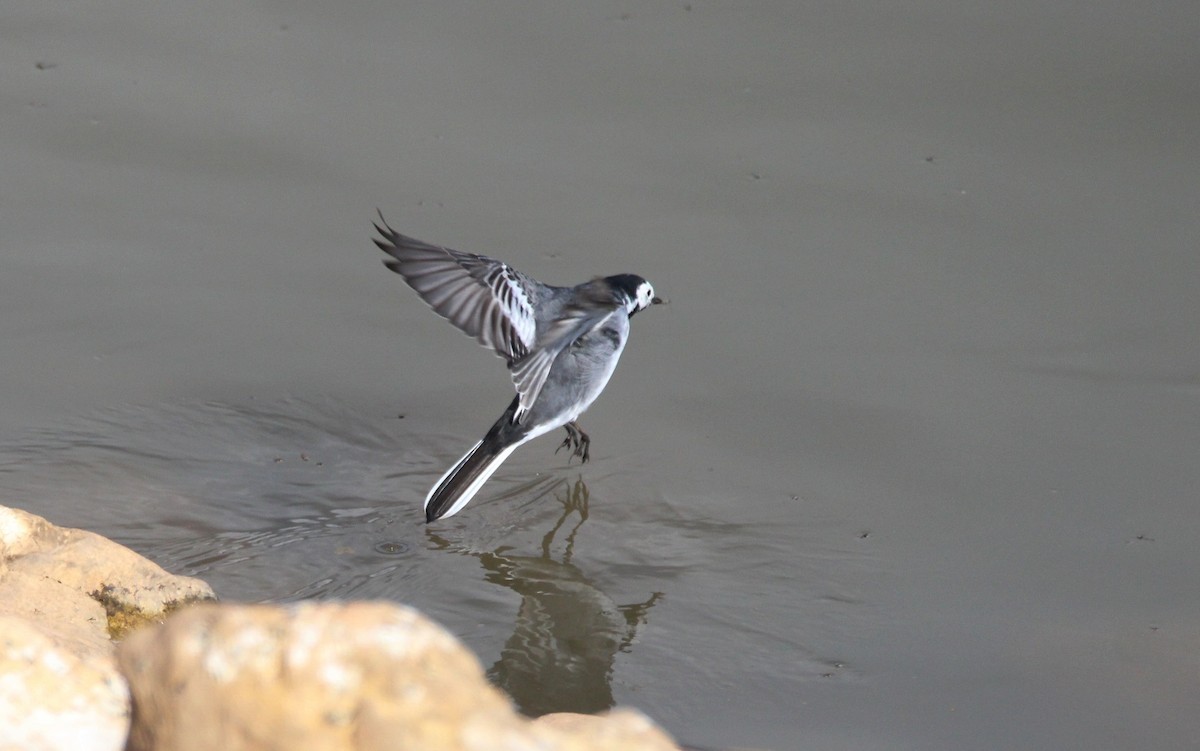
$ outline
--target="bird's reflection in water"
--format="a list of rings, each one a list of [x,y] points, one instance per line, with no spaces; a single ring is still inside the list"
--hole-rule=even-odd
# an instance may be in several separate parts
[[[593,584],[584,573],[572,563],[576,535],[588,517],[589,490],[581,478],[572,484],[563,481],[564,495],[554,494],[565,510],[542,539],[540,555],[514,555],[510,546],[503,546],[490,553],[473,553],[487,570],[486,581],[509,588],[521,596],[516,623],[499,659],[488,671],[488,678],[511,695],[521,711],[530,716],[562,711],[594,713],[614,706],[610,677],[616,652],[629,652],[639,626],[662,595],[656,592],[643,602],[620,605]],[[552,554],[555,539],[575,513],[579,517],[565,537],[565,547],[559,560]]]

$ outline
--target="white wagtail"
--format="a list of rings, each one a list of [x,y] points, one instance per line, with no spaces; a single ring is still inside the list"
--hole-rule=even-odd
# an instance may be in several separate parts
[[[575,422],[605,388],[626,345],[632,315],[662,301],[647,280],[629,273],[601,278],[571,288],[545,285],[492,258],[433,245],[395,232],[380,215],[378,247],[393,258],[384,264],[402,277],[437,313],[505,359],[518,394],[485,436],[442,476],[424,500],[427,523],[456,513],[464,507],[515,448],[562,425],[568,434],[558,449],[568,448],[585,463],[589,457],[590,438]]]

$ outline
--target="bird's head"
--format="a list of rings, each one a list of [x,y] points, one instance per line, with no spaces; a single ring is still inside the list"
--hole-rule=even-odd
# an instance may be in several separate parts
[[[620,274],[606,279],[617,295],[624,299],[627,312],[630,316],[653,305],[666,303],[666,300],[657,296],[651,283],[640,276],[629,274]]]

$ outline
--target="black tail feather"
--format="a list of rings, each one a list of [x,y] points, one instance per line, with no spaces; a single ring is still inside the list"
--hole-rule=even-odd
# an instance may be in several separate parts
[[[491,428],[485,437],[479,442],[450,469],[443,476],[425,499],[426,523],[456,513],[470,501],[490,476],[515,448],[527,440],[524,430],[514,430],[511,419],[520,400],[515,397],[504,414]]]
[[[484,470],[499,453],[494,446],[487,446],[485,442],[480,442],[463,457],[431,492],[425,504],[426,522],[431,522],[447,514]]]

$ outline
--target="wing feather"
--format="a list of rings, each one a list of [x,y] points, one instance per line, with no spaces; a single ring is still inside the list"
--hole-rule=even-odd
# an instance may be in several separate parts
[[[433,245],[395,232],[380,215],[380,223],[375,226],[382,239],[376,239],[375,244],[393,258],[384,264],[400,276],[439,314],[482,344],[492,349],[510,364],[526,356],[536,342],[536,329],[533,301],[541,284],[499,261],[487,257]]]

